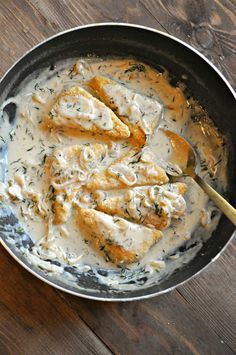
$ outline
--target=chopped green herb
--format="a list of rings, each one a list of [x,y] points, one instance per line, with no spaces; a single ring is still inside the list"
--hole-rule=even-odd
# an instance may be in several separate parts
[[[215,166],[217,166],[222,160],[223,159],[219,159],[214,165]]]
[[[45,164],[46,158],[47,158],[47,154],[44,154],[42,161],[42,165]]]
[[[112,245],[113,244],[113,240],[112,240],[108,238],[106,240],[107,244]]]
[[[74,67],[72,67],[72,68],[68,73],[68,77],[69,75],[70,79],[74,79],[73,78],[76,74],[74,71]]]
[[[19,162],[21,159],[20,157],[19,159],[14,161],[9,164],[12,165]]]
[[[141,153],[137,159],[132,161],[128,163],[128,165],[132,164],[136,164],[140,162],[142,155]],[[135,153],[134,157],[136,155]]]
[[[56,116],[55,115],[51,110],[49,113],[50,118],[52,119]]]
[[[15,230],[15,232],[19,234],[23,234],[24,233],[24,229],[21,227],[17,227]]]
[[[132,217],[129,212],[127,208],[125,208],[124,212],[125,210],[125,214],[126,212],[131,219]]]
[[[54,89],[50,88],[47,87],[47,89],[50,93],[51,94],[52,94],[56,91]]]
[[[105,154],[102,154],[101,157],[100,161],[103,161],[105,158]]]
[[[34,89],[37,90],[39,89],[39,84],[37,82],[34,86]]]
[[[24,166],[22,166],[23,172],[23,174],[26,174],[27,172],[27,168]]]
[[[13,129],[10,133],[9,131],[10,140],[13,141],[15,133]]]
[[[21,216],[24,217],[24,214],[22,206],[20,206],[20,208]]]
[[[36,83],[34,87],[35,90],[39,90],[43,92],[45,92],[45,89],[40,87],[38,83]]]
[[[120,219],[118,217],[117,219],[113,218],[113,222],[116,223],[120,221]]]
[[[163,208],[157,203],[155,203],[155,213],[159,216],[161,217],[163,213]]]
[[[139,72],[145,72],[146,70],[145,66],[142,64],[135,64],[131,65],[131,67],[125,70],[125,73],[130,72],[138,71]]]

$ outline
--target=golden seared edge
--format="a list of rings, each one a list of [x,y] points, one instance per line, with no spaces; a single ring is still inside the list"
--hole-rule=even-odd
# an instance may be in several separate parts
[[[46,126],[53,127],[71,129],[82,131],[88,131],[95,134],[104,135],[110,137],[114,139],[124,139],[130,137],[130,132],[128,127],[117,117],[113,111],[102,102],[97,99],[84,89],[80,87],[74,87],[61,93],[58,97],[56,101],[48,114],[45,118]],[[96,107],[97,111],[97,116],[102,115],[107,115],[112,121],[113,125],[112,129],[106,129],[105,125],[103,130],[102,126],[98,127],[95,123],[91,123],[91,113],[89,108],[77,108],[76,104],[79,97],[85,98],[91,105],[91,107]],[[63,109],[63,115],[62,113],[61,104],[62,100],[72,107],[68,107],[70,114],[66,113],[65,106]],[[75,108],[74,113],[72,110],[74,105]],[[87,121],[85,126],[84,121]],[[72,118],[71,111],[73,115]]]
[[[187,191],[187,185],[183,183],[175,183],[173,184],[162,185],[162,187],[155,185],[151,187],[149,186],[126,191],[118,196],[109,196],[109,192],[104,194],[103,192],[94,192],[94,197],[97,205],[96,209],[111,215],[114,215],[125,218],[131,221],[145,225],[151,225],[160,230],[164,229],[168,227],[172,218],[177,216],[180,217],[185,213],[185,202],[183,198],[179,198]],[[162,190],[163,193],[158,196],[158,193],[151,196],[150,191],[151,190],[155,192],[156,188],[157,190]],[[165,195],[165,189],[167,192],[174,189],[174,194],[170,194],[169,197]],[[180,203],[184,207],[178,210],[178,208]],[[179,199],[178,204],[175,208],[176,203],[176,199]]]
[[[105,89],[105,85],[109,84],[110,85],[120,85],[117,82],[110,79],[106,77],[98,76],[94,76],[87,84],[88,86],[93,89],[97,96],[109,107],[113,110],[115,111],[118,116],[129,128],[132,135],[132,137],[138,145],[143,146],[146,142],[146,135],[142,128],[138,126],[138,125],[131,122],[130,121],[128,117],[123,115],[119,113],[119,108],[114,102],[114,100],[112,96],[108,94],[106,90]]]
[[[52,201],[53,223],[56,224],[61,224],[66,222],[70,218],[73,199],[83,183],[83,179],[88,177],[95,168],[97,168],[106,156],[107,148],[106,144],[94,143],[96,144],[84,145],[74,145],[56,149],[53,151],[52,155],[48,156],[45,165],[45,174],[47,181],[49,187],[50,185],[50,197]]]
[[[150,248],[153,245],[162,238],[162,232],[142,226],[134,224],[120,218],[110,216],[101,212],[91,209],[78,209],[77,214],[77,221],[84,233],[86,239],[93,247],[95,249],[101,253],[107,261],[110,261],[116,264],[123,265],[129,264],[138,261]]]

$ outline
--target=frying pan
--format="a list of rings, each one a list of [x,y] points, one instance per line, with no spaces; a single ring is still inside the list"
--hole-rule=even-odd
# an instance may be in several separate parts
[[[228,198],[232,204],[236,206],[236,189],[231,188],[236,185],[236,162],[235,158],[236,148],[236,116],[235,93],[230,85],[216,67],[197,51],[181,41],[171,36],[153,29],[136,25],[113,23],[101,23],[75,28],[56,35],[38,45],[29,51],[12,66],[0,81],[0,102],[15,94],[21,82],[32,72],[51,65],[59,60],[67,58],[85,56],[89,54],[97,56],[135,57],[158,69],[163,65],[169,72],[174,86],[184,73],[187,77],[186,82],[190,94],[204,106],[217,127],[227,136],[230,146],[229,165],[230,169]],[[0,236],[2,244],[13,257],[26,269],[45,282],[63,291],[82,297],[99,300],[114,301],[123,301],[147,298],[167,292],[180,285],[195,276],[220,255],[232,237],[234,230],[233,225],[223,216],[213,236],[206,242],[193,260],[189,263],[158,284],[145,285],[145,278],[142,287],[132,289],[123,287],[121,291],[99,283],[97,277],[93,272],[79,273],[72,267],[61,265],[58,261],[48,260],[62,270],[60,274],[49,273],[37,266],[31,264],[23,251],[32,247],[33,242],[30,236],[25,233],[19,233],[18,221],[10,207],[2,205],[0,215]],[[0,167],[1,179],[4,180],[6,174],[7,160],[7,144],[3,143],[0,149]],[[16,120],[14,107],[8,107],[11,124]],[[106,270],[97,270],[102,276],[106,276]]]

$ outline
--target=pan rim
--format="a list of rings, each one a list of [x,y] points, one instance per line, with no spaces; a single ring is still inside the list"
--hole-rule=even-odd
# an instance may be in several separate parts
[[[87,299],[99,301],[113,302],[122,301],[120,302],[148,299],[169,292],[191,280],[197,276],[218,258],[223,253],[236,234],[236,231],[234,231],[227,242],[217,254],[204,266],[194,274],[182,281],[166,289],[152,293],[149,293],[141,296],[123,297],[117,297],[111,298],[88,295],[68,289],[57,284],[40,275],[21,260],[0,237],[0,243],[11,256],[25,269],[42,281],[58,290]],[[119,22],[100,22],[74,27],[60,32],[42,41],[31,48],[16,60],[4,74],[1,79],[0,84],[12,69],[25,57],[37,48],[55,38],[71,32],[92,27],[119,26],[135,28],[159,34],[159,35],[164,36],[178,43],[192,51],[208,64],[220,77],[229,89],[235,100],[236,100],[236,93],[231,85],[225,77],[215,65],[199,51],[183,41],[169,34],[150,27],[136,24]]]

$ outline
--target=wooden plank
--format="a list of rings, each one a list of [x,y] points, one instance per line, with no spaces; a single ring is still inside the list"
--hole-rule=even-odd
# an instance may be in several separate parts
[[[142,302],[135,302],[131,304],[124,304],[106,305],[84,300],[76,300],[71,296],[60,294],[79,314],[84,320],[107,345],[116,353],[126,354],[143,353],[146,348],[147,353],[154,354],[157,345],[160,353],[186,353],[226,354],[235,353],[236,328],[235,307],[236,294],[235,283],[235,269],[236,265],[235,254],[236,239],[233,243],[229,245],[221,257],[199,276],[177,290],[157,298]],[[220,348],[223,343],[228,344],[228,348]],[[104,325],[101,328],[101,318]],[[138,351],[135,345],[138,344]],[[121,344],[119,339],[123,339]]]
[[[147,11],[150,11],[159,23],[165,28],[167,32],[185,41],[200,51],[213,62],[228,79],[232,85],[236,88],[236,33],[235,29],[236,25],[236,6],[235,1],[205,0],[191,1],[193,0],[182,0],[178,1],[166,0],[140,0]]]
[[[192,307],[205,321],[220,337],[223,341],[227,343],[236,354],[236,283],[236,257],[236,237],[233,241],[227,248],[223,255],[198,277],[192,280],[185,285],[179,288],[179,292]]]
[[[73,27],[93,22],[112,21],[137,23],[153,27],[160,30],[165,30],[190,44],[199,50],[211,60],[223,72],[233,85],[236,77],[236,61],[234,60],[236,51],[236,36],[235,29],[236,17],[235,6],[231,1],[226,1],[225,5],[216,0],[206,1],[201,0],[201,6],[198,1],[187,0],[174,3],[170,0],[161,1],[151,0],[135,0],[115,2],[111,0],[104,0],[97,2],[90,0],[77,1],[73,0],[65,2],[61,0],[53,3],[49,0],[40,1],[32,0],[27,1],[19,0],[16,4],[14,0],[0,3],[0,14],[2,33],[2,40],[4,49],[0,74],[7,69],[8,65],[33,45],[58,32]],[[9,33],[6,29],[14,18],[14,25]]]
[[[18,58],[34,45],[58,32],[74,27],[94,22],[103,22],[114,21],[140,23],[164,30],[142,5],[139,1],[135,0],[115,2],[111,0],[103,0],[98,3],[91,0],[87,1],[83,0],[78,1],[74,0],[66,1],[59,0],[53,2],[49,0],[38,1],[34,0],[25,1],[21,0],[16,1],[12,0],[0,2],[0,10],[1,48],[3,48],[1,56],[0,76]],[[14,22],[14,26],[10,25]]]
[[[61,297],[70,305],[89,326],[108,346],[114,353],[119,354],[191,354],[233,354],[233,351],[213,332],[205,321],[177,291],[174,291],[169,294],[140,302],[136,301],[131,303],[117,303],[109,304],[94,302],[88,300],[78,299],[60,292]]]
[[[0,245],[1,250],[0,267],[0,353],[4,355],[7,354],[20,354],[29,355],[48,354],[52,355],[65,354],[100,354],[105,355],[110,353],[107,348],[88,327],[71,307],[66,304],[53,288],[38,280],[18,265],[7,253]]]

